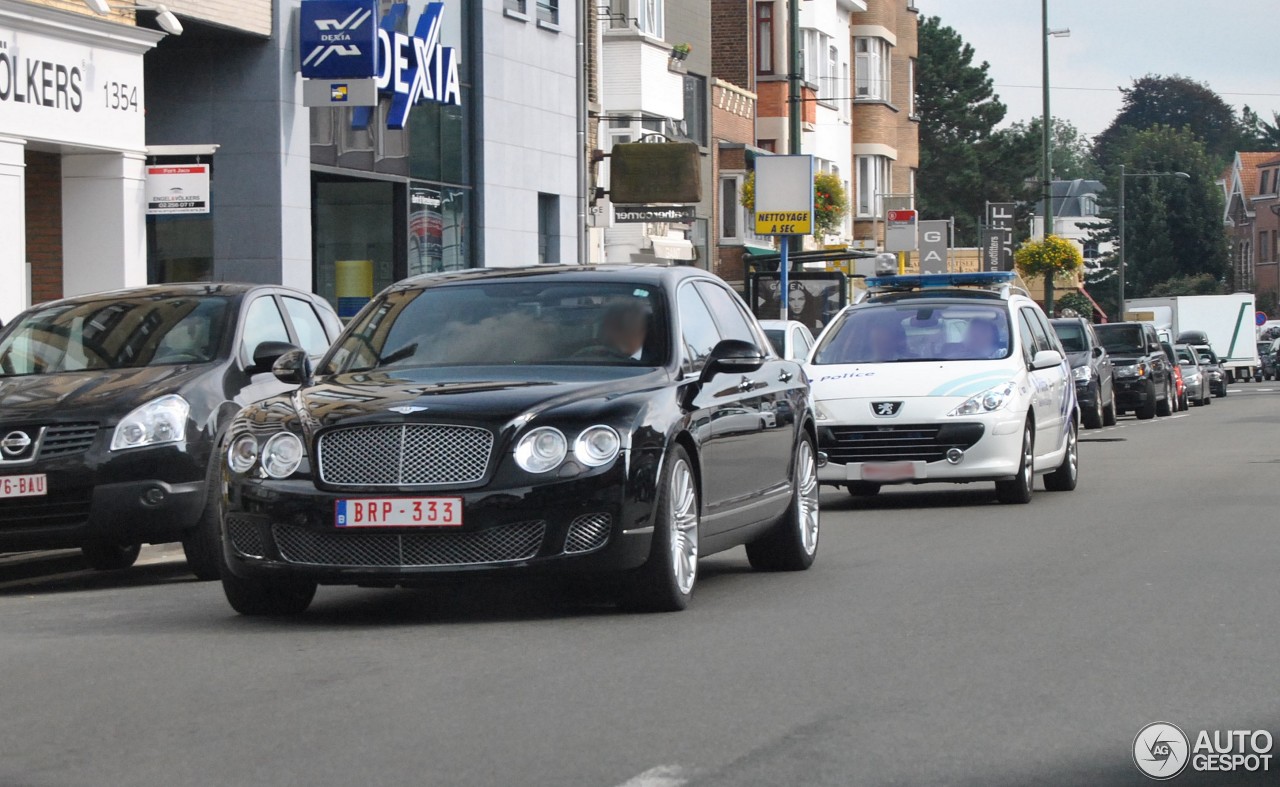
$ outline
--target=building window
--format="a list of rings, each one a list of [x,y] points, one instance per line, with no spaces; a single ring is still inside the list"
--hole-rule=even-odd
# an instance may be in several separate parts
[[[1092,240],[1085,240],[1082,244],[1082,255],[1084,259],[1089,261],[1096,260],[1099,256],[1099,245],[1098,241]]]
[[[762,74],[770,74],[774,73],[773,58],[774,45],[773,26],[773,14],[774,2],[759,2],[756,7],[756,53],[757,73]]]
[[[883,215],[883,197],[891,192],[890,171],[890,160],[884,156],[857,156],[857,217],[877,218]]]
[[[560,262],[559,235],[559,195],[538,193],[538,264],[556,263]]]
[[[608,28],[613,29],[625,29],[635,27],[639,32],[661,39],[664,35],[663,8],[665,0],[608,0]]]
[[[721,242],[742,242],[741,230],[745,219],[744,212],[739,196],[743,176],[735,174],[721,175],[720,182],[721,191],[720,200],[720,217],[719,234]]]
[[[916,90],[917,92],[916,77],[916,70],[917,62],[916,58],[910,58],[908,64],[908,116],[912,118],[917,117]]]
[[[617,144],[641,141],[647,134],[663,132],[664,118],[638,114],[630,117],[624,116],[610,118],[608,128],[606,133],[608,145],[608,149],[612,149],[613,145]]]
[[[504,10],[512,12],[521,15],[527,14],[527,0],[504,0]]]
[[[918,169],[913,167],[909,169],[909,176],[908,193],[912,198],[912,205],[916,204],[914,199],[916,192],[916,180]]]
[[[866,100],[877,100],[888,101],[890,97],[890,64],[889,45],[886,40],[878,37],[857,37],[855,41],[856,98]]]
[[[833,90],[832,58],[828,51],[836,49],[831,44],[831,37],[815,29],[803,29],[802,34],[802,48],[800,55],[803,80],[818,86],[818,99],[827,103],[830,98],[838,97],[838,93]]]
[[[707,146],[707,104],[706,81],[705,77],[687,73],[684,77],[684,92],[683,109],[685,129],[685,134],[688,139],[702,146]]]
[[[537,17],[538,21],[554,25],[559,25],[559,0],[537,0]]]
[[[1269,194],[1269,178],[1271,174],[1269,170],[1262,170],[1260,173],[1260,181],[1259,194]]]
[[[777,153],[776,149],[777,143],[776,139],[759,139],[757,145],[760,149],[767,151],[771,153]]]
[[[1266,262],[1270,261],[1268,254],[1272,246],[1268,241],[1268,231],[1264,230],[1259,232],[1258,244],[1259,254],[1259,262]]]

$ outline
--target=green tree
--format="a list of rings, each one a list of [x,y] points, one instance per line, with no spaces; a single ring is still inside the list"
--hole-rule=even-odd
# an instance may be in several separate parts
[[[1258,113],[1247,105],[1242,108],[1241,115],[1241,123],[1246,133],[1246,141],[1240,146],[1244,148],[1262,150],[1280,149],[1280,113],[1272,112],[1272,118],[1270,122],[1263,120]]]
[[[1154,285],[1149,292],[1150,297],[1160,297],[1202,295],[1224,294],[1225,288],[1221,282],[1211,274],[1202,273],[1185,276],[1176,276]]]
[[[919,57],[917,63],[917,107],[920,118],[919,132],[920,160],[916,183],[916,204],[925,218],[955,218],[958,245],[976,245],[985,201],[1015,201],[1023,197],[1025,177],[1034,171],[1038,145],[1028,150],[1024,137],[1007,129],[995,130],[1008,111],[994,91],[987,62],[975,63],[974,49],[954,30],[935,16],[922,19],[919,26]]]
[[[1078,316],[1091,321],[1095,310],[1092,302],[1082,293],[1073,290],[1061,294],[1055,301],[1055,307],[1059,315],[1068,316]]]
[[[1227,239],[1222,226],[1223,196],[1216,182],[1220,170],[1192,129],[1158,126],[1128,135],[1125,146],[1114,151],[1118,165],[1103,176],[1106,189],[1099,197],[1099,214],[1102,221],[1092,225],[1091,239],[1100,243],[1118,242],[1117,204],[1119,188],[1118,163],[1125,163],[1127,174],[1186,172],[1190,178],[1168,176],[1126,178],[1126,299],[1148,296],[1160,284],[1174,279],[1205,274],[1216,281],[1224,281],[1229,268]],[[1106,309],[1114,305],[1117,299],[1115,279],[1119,256],[1113,253],[1100,258],[1097,265],[1085,274],[1092,294]]]
[[[1052,167],[1054,180],[1098,179],[1101,172],[1094,158],[1091,140],[1080,132],[1072,123],[1056,116],[1053,120],[1052,149]],[[1029,121],[1020,121],[1009,126],[1009,132],[1020,140],[1019,148],[1032,150],[1039,157],[1042,143],[1042,118],[1036,117]]]
[[[1203,143],[1211,160],[1223,166],[1249,136],[1231,106],[1205,84],[1180,75],[1162,76],[1149,74],[1134,81],[1132,87],[1120,89],[1124,96],[1121,109],[1109,127],[1096,137],[1094,147],[1096,158],[1105,170],[1109,170],[1123,161],[1122,155],[1133,146],[1130,138],[1133,134],[1159,126],[1165,126],[1177,129],[1187,128]]]

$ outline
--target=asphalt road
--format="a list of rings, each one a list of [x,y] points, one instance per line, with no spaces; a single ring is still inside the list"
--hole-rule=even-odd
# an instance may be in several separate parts
[[[1280,737],[1280,597],[1276,478],[1280,455],[1280,384],[1235,384],[1228,398],[1180,416],[1083,433],[1081,485],[1075,493],[1037,493],[1028,507],[995,504],[988,486],[896,489],[866,501],[827,491],[818,564],[806,574],[754,574],[740,549],[705,561],[695,602],[681,614],[635,616],[548,584],[471,584],[420,592],[323,588],[309,614],[291,622],[252,620],[234,616],[217,585],[192,581],[179,556],[159,555],[127,572],[92,575],[66,554],[0,562],[0,785],[584,785],[644,787],[695,785],[1147,784],[1130,759],[1134,736],[1148,722],[1171,721],[1186,730],[1268,729]],[[1280,779],[1182,774],[1172,784],[1275,783]]]

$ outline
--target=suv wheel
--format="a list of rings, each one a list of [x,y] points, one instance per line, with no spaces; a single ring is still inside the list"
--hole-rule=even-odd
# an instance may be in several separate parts
[[[1023,504],[1030,502],[1034,486],[1034,419],[1029,418],[1024,428],[1020,463],[1016,477],[1012,480],[996,482],[996,493],[1000,503]]]
[[[1101,391],[1095,386],[1092,394],[1095,402],[1094,406],[1083,413],[1083,417],[1084,427],[1088,429],[1095,429],[1100,428],[1103,424],[1105,415],[1102,400]]]
[[[1140,420],[1149,420],[1155,417],[1157,412],[1157,406],[1155,385],[1153,380],[1148,387],[1148,394],[1143,405],[1134,410],[1136,417]]]
[[[1171,377],[1168,378],[1164,387],[1165,391],[1163,400],[1157,403],[1157,414],[1162,417],[1172,415],[1176,408],[1176,396]]]

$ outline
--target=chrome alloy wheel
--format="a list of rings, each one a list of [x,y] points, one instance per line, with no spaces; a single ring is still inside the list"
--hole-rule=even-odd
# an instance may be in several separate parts
[[[672,468],[668,497],[670,508],[670,532],[671,563],[677,587],[682,594],[690,594],[696,581],[699,539],[699,510],[695,479],[687,461],[680,457]]]
[[[813,555],[817,549],[819,534],[819,485],[816,472],[816,462],[812,446],[808,440],[802,440],[799,447],[796,470],[798,491],[795,503],[797,507],[796,517],[800,530],[801,544],[806,554]]]

